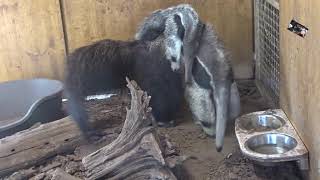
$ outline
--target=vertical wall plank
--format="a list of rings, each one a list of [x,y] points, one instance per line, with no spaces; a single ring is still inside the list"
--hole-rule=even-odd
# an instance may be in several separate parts
[[[62,27],[59,0],[50,0],[46,1],[40,0],[0,0],[0,22],[1,26],[0,31],[0,81],[31,78],[38,77],[44,77],[57,79],[61,79],[63,75],[63,71],[65,51]]]
[[[213,24],[219,35],[225,42],[227,47],[233,56],[233,64],[235,68],[236,78],[251,78],[253,74],[252,70],[253,58],[253,44],[252,35],[253,31],[252,16],[252,1],[248,0],[161,0],[137,0],[133,1],[123,0],[63,0],[63,10],[65,18],[69,49],[72,51],[76,48],[104,38],[125,40],[132,39],[136,31],[138,25],[143,19],[146,16],[156,9],[163,8],[181,3],[189,3],[193,5],[200,15],[202,19]]]
[[[320,1],[308,0],[303,1],[297,0],[280,0],[280,54],[281,52],[280,61],[281,74],[280,93],[280,104],[298,131],[308,148],[311,168],[310,175],[311,175],[310,179],[320,179],[320,123],[319,119],[320,115],[320,70],[319,72],[320,64],[320,49],[320,23],[319,19],[320,15]],[[307,26],[310,30],[305,38],[296,35],[286,29],[292,18]]]
[[[215,0],[168,0],[164,1],[152,0],[137,0],[133,1],[121,0],[117,1],[111,0],[62,0],[63,12],[65,18],[67,41],[71,50],[97,40],[105,38],[128,40],[132,38],[139,23],[143,18],[156,9],[163,8],[185,2],[193,5],[203,19],[213,24],[219,34],[225,42],[227,47],[232,53],[236,76],[239,78],[247,78],[252,77],[252,58],[253,54],[252,39],[252,10],[251,1],[243,0],[227,0],[223,1]],[[38,77],[45,77],[59,79],[63,76],[65,48],[61,16],[59,8],[59,0],[51,0],[47,1],[37,0],[26,0],[22,1],[14,0],[0,0],[0,23],[3,25],[0,29],[1,42],[0,43],[0,81]]]

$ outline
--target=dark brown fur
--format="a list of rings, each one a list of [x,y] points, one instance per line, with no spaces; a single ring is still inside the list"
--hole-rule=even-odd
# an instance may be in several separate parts
[[[125,42],[127,41],[102,40],[91,45],[85,46],[75,50],[67,59],[65,84],[66,94],[69,100],[69,112],[77,122],[81,129],[85,132],[89,130],[88,116],[83,105],[83,99],[85,96],[95,94],[106,91],[125,87],[125,77],[127,76],[131,79],[136,81],[143,90],[145,90],[152,96],[150,104],[153,109],[152,111],[156,121],[166,123],[173,120],[173,115],[178,109],[183,96],[182,80],[181,74],[174,72],[170,69],[170,62],[164,58],[164,49],[161,42],[157,41],[153,42],[135,41]]]

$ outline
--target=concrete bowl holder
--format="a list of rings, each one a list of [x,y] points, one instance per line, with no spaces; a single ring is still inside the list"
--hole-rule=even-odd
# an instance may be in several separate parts
[[[47,79],[32,79],[28,80],[21,80],[11,81],[0,83],[0,138],[13,134],[17,132],[28,128],[39,122],[42,123],[48,122],[62,118],[64,115],[62,111],[62,98],[63,84],[59,81]]]
[[[258,164],[268,166],[272,166],[278,163],[290,161],[296,161],[298,164],[301,170],[309,170],[308,155],[308,151],[291,123],[285,114],[281,109],[276,109],[274,110],[260,111],[246,114],[236,119],[235,126],[235,131],[242,153],[248,158],[254,161]]]

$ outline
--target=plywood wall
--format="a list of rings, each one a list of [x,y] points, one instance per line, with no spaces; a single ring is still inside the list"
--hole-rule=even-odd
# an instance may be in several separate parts
[[[149,15],[153,11],[160,8],[164,8],[181,3],[188,3],[192,4],[200,15],[202,19],[213,24],[219,35],[225,42],[227,47],[231,52],[233,56],[233,64],[235,68],[235,73],[238,78],[248,78],[252,77],[253,51],[252,28],[252,1],[248,0],[159,0],[95,0],[62,0],[63,4],[63,11],[65,19],[68,46],[71,51],[78,47],[100,39],[107,38],[125,40],[132,39],[139,24],[145,16]]]
[[[311,172],[310,170],[311,179],[320,179],[320,101],[320,48],[320,10],[320,1],[316,0],[280,0],[280,27],[281,75],[280,96],[281,106],[284,110],[298,131],[307,146],[310,153],[310,158]],[[309,32],[305,38],[302,38],[290,32],[286,29],[291,19],[295,19],[309,28]]]
[[[63,58],[65,54],[65,50],[62,27],[59,0],[50,0],[46,1],[42,0],[0,0],[0,22],[1,26],[0,31],[0,81],[4,81],[18,79],[24,79],[38,77],[45,77],[58,79],[62,78],[63,68]]]
[[[106,38],[126,40],[132,39],[139,24],[145,16],[149,15],[153,11],[160,8],[164,8],[181,3],[191,3],[199,13],[202,19],[211,23],[214,25],[219,35],[225,42],[227,47],[233,55],[233,64],[235,68],[235,73],[238,78],[248,78],[252,77],[253,52],[252,35],[252,2],[248,0],[135,0],[36,0],[0,0],[0,35],[1,39],[0,44],[0,81],[38,77],[45,77],[57,79],[62,79],[63,75],[65,52],[98,40]]]

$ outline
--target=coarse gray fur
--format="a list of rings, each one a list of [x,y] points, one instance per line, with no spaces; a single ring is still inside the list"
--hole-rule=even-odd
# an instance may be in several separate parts
[[[234,79],[231,65],[229,61],[229,57],[224,48],[222,43],[215,34],[211,25],[206,25],[201,37],[199,49],[193,63],[199,65],[193,65],[192,76],[196,80],[186,84],[186,98],[189,102],[189,106],[193,107],[192,111],[198,118],[200,122],[206,122],[201,124],[204,130],[207,134],[216,136],[216,146],[218,151],[222,150],[227,120],[236,118],[240,113],[240,99],[236,83]],[[205,110],[212,107],[215,112],[215,118],[211,117],[210,119],[205,119],[208,113]],[[207,74],[209,82],[203,80]],[[196,83],[199,86],[198,89],[194,89]],[[200,100],[203,105],[198,105]],[[200,88],[203,92],[199,94]],[[202,74],[204,70],[206,74]],[[208,111],[212,114],[214,113]]]
[[[199,99],[203,99],[205,105],[204,107],[214,107],[215,114],[215,118],[205,120],[205,119],[199,120],[207,122],[205,124],[201,124],[204,130],[210,135],[216,135],[216,146],[218,151],[222,150],[227,120],[233,119],[239,115],[240,111],[240,99],[236,84],[234,80],[231,64],[230,64],[228,55],[225,51],[222,43],[215,34],[212,26],[206,25],[201,37],[199,50],[193,63],[197,63],[199,64],[193,67],[192,75],[196,80],[190,83],[186,84],[186,99],[195,99],[190,101],[189,102],[189,107],[196,107],[192,111],[196,116],[203,117],[207,113],[202,110],[207,108],[205,108],[194,104],[198,104]],[[193,90],[194,84],[198,84],[202,88],[209,90],[209,92],[199,94],[199,90]],[[201,70],[206,72],[210,80],[209,82],[202,82],[203,74]],[[212,93],[211,98],[206,97],[211,93]],[[200,97],[196,101],[194,96]]]
[[[135,36],[136,39],[140,39],[152,41],[161,34],[164,34],[165,40],[166,38],[167,48],[166,55],[168,60],[170,60],[172,70],[180,69],[181,60],[184,58],[181,58],[183,48],[183,44],[194,44],[192,50],[195,51],[197,50],[195,39],[194,39],[197,35],[199,29],[198,27],[201,23],[199,19],[198,15],[194,9],[188,4],[181,4],[179,5],[170,7],[166,9],[157,10],[147,17],[140,26]],[[187,60],[184,64],[186,66],[185,69],[189,71],[186,71],[185,76],[186,81],[189,81],[190,77],[190,72],[192,64],[188,63],[192,61]],[[182,28],[173,20],[175,15],[180,17],[183,30],[183,37],[177,37],[180,35],[178,31]],[[189,57],[188,55],[193,53],[186,52],[184,57]]]
[[[182,23],[185,29],[185,33],[182,39],[182,55],[180,56],[185,66],[185,81],[186,83],[185,96],[195,119],[203,128],[206,133],[216,137],[216,147],[218,151],[222,150],[226,125],[228,119],[233,119],[239,115],[240,111],[240,99],[236,83],[233,78],[233,74],[231,65],[229,61],[228,55],[225,51],[222,43],[215,34],[212,26],[203,24],[198,18]],[[138,32],[136,36],[137,39],[145,39],[152,40],[152,38],[148,39],[158,33],[169,31],[174,35],[176,31],[172,31],[172,27],[178,27],[176,23],[167,19],[177,15],[181,15],[181,21],[190,17],[199,17],[190,5],[182,5],[188,10],[179,9],[179,6],[167,8],[169,10],[161,10],[157,11],[147,18]],[[167,58],[171,64],[177,63],[171,58]],[[160,23],[154,20],[160,19]]]

